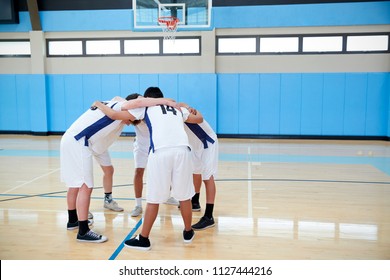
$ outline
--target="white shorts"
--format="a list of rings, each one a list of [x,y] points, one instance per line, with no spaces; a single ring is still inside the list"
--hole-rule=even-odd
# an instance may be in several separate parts
[[[110,152],[106,151],[105,152],[101,154],[97,154],[93,153],[94,158],[95,158],[99,165],[104,166],[112,166],[111,158],[109,153]]]
[[[107,150],[101,154],[96,154],[92,152],[90,148],[85,146],[83,140],[76,141],[72,135],[65,133],[61,140],[60,156],[61,170],[61,181],[65,183],[67,187],[80,188],[85,183],[90,188],[94,188],[93,163],[93,157],[102,166],[110,166],[112,165],[110,156]]]
[[[212,176],[216,177],[218,168],[218,141],[214,141],[216,142],[213,144],[209,144],[207,149],[201,149],[203,150],[193,152],[194,174],[201,174],[202,176],[202,180],[209,180]]]
[[[133,144],[134,165],[135,167],[136,168],[146,168],[148,160],[149,152],[148,148],[141,147],[137,144],[136,140]]]
[[[76,141],[72,135],[65,133],[61,139],[60,153],[61,175],[61,181],[65,183],[67,187],[74,188],[79,188],[85,183],[89,188],[93,188],[94,184],[93,171],[93,157],[92,153],[90,149],[84,145],[84,141],[81,139],[80,141]]]
[[[147,186],[148,192],[146,196],[146,202],[158,204],[166,202],[171,196],[180,201],[184,201],[192,198],[195,193],[192,176],[193,166],[191,152],[188,147],[182,146],[183,147],[164,148],[156,150],[154,153],[150,152],[147,168]]]

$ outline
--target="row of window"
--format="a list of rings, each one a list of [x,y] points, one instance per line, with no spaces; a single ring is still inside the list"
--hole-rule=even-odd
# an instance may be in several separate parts
[[[334,53],[379,52],[389,52],[389,34],[345,35],[295,35],[273,36],[251,36],[239,37],[223,36],[217,37],[217,54],[274,54],[283,53],[287,54],[306,53]]]
[[[389,45],[390,33],[372,33],[368,34],[361,34],[297,35],[259,36],[261,35],[247,36],[218,36],[216,43],[216,55],[245,55],[252,54],[256,55],[267,54],[318,54],[341,53],[383,53],[390,52]],[[47,57],[70,56],[138,56],[142,55],[146,56],[161,55],[201,55],[201,37],[178,37],[173,40],[165,40],[161,37],[143,38],[82,39],[47,39]],[[31,56],[30,43],[28,40],[15,40],[11,41],[0,40],[0,56]]]

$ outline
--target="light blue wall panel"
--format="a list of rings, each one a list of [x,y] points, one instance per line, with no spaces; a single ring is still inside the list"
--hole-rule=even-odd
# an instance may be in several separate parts
[[[353,74],[350,73],[346,75],[345,106],[344,129],[344,135],[365,135],[365,128],[367,93],[367,74],[363,73],[362,74],[358,73],[357,74],[353,73]]]
[[[178,99],[189,104],[190,106],[200,110],[202,114],[206,120],[215,131],[217,130],[217,114],[216,110],[217,106],[216,75],[214,74],[200,74],[196,75],[192,74],[179,74],[178,77]]]
[[[390,24],[390,1],[342,3],[287,5],[277,5],[226,7],[213,7],[212,12],[212,25],[209,29],[218,28],[244,28],[267,27],[313,26],[367,25],[374,24]],[[121,10],[95,10],[73,11],[44,11],[39,13],[41,20],[43,31],[59,32],[64,31],[134,30],[133,17],[133,10]],[[0,32],[26,32],[31,31],[31,24],[28,12],[19,12],[20,24],[4,24],[0,25]]]
[[[239,101],[238,105],[239,119],[239,134],[257,134],[259,129],[259,100],[260,82],[259,74],[239,74]]]
[[[217,118],[218,133],[223,134],[239,134],[239,111],[238,106],[239,98],[238,94],[239,88],[239,74],[219,74],[217,81],[217,104],[218,120]]]
[[[254,6],[226,7],[214,7],[212,11],[214,28],[244,28],[267,27],[315,26],[329,26],[352,25],[390,24],[390,1],[384,2],[346,3],[309,4],[293,5],[276,5]]]
[[[137,93],[142,94],[140,90],[139,81],[139,77],[138,75],[130,74],[121,74],[119,78],[120,78],[120,92],[117,94],[125,99],[129,94]]]
[[[322,126],[323,92],[323,74],[302,74],[302,98],[301,121],[301,127],[300,134],[307,135],[322,135]]]
[[[120,91],[120,75],[118,74],[102,74],[101,76],[102,82],[101,80],[102,95],[102,99],[106,100],[110,100],[114,97],[119,95]]]
[[[0,96],[1,100],[0,105],[0,123],[2,130],[18,130],[18,123],[17,119],[13,117],[16,112],[18,112],[17,99],[16,94],[16,82],[15,75],[0,75]]]
[[[47,101],[46,80],[46,76],[42,74],[36,74],[32,75],[29,75],[30,85],[29,84],[30,92],[29,90],[30,102],[30,108],[31,116],[30,120],[31,126],[31,131],[38,133],[47,133],[48,129],[47,112]]]
[[[171,98],[179,102],[184,102],[186,101],[182,100],[183,96],[180,96],[180,99],[179,96],[179,74],[160,74],[158,80],[158,85],[161,90],[166,98]]]
[[[17,108],[17,112],[14,116],[17,121],[17,129],[21,131],[31,131],[31,115],[32,117],[30,105],[35,104],[31,106],[38,105],[38,102],[34,102],[34,100],[30,100],[30,85],[29,81],[30,79],[30,75],[15,75],[16,87]],[[42,107],[38,109],[44,111]],[[37,89],[32,89],[35,90]]]
[[[63,75],[48,75],[46,79],[46,88],[48,92],[48,97],[47,101],[48,107],[48,127],[49,131],[55,132],[59,132],[64,131],[64,128],[66,128],[66,118],[65,120],[66,113],[65,102],[64,83],[64,79]]]
[[[345,94],[345,79],[346,75],[342,73],[325,73],[324,76],[323,90],[322,129],[322,135],[344,135],[344,126]]]
[[[388,80],[386,81],[387,75],[382,73],[368,73],[367,89],[366,116],[365,120],[366,134],[368,136],[382,135],[386,135],[387,130],[388,116],[387,109],[388,107],[387,102],[383,102],[390,96],[390,92],[386,92]]]
[[[144,95],[145,90],[150,87],[158,87],[159,85],[159,75],[157,74],[140,74],[139,77],[140,92],[138,92],[142,95]]]
[[[281,74],[261,74],[260,77],[259,117],[259,133],[262,134],[276,135],[280,133],[280,120],[281,90],[280,86],[281,82]]]
[[[300,134],[301,120],[301,107],[302,105],[301,100],[302,96],[301,74],[281,74],[281,99],[280,122],[280,133],[289,135]]]
[[[65,130],[88,108],[85,108],[83,100],[84,100],[83,93],[82,75],[64,75],[64,94],[65,100],[64,105],[66,109],[66,113],[65,118],[66,126]]]
[[[115,10],[106,10],[64,11],[46,11],[40,12],[41,23],[43,31],[82,31],[101,30],[105,31],[116,30],[133,30],[133,11],[129,9],[117,9]]]

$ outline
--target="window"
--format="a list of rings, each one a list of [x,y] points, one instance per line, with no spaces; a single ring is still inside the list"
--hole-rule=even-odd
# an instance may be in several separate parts
[[[382,33],[338,34],[304,34],[252,35],[241,35],[236,37],[231,35],[223,36],[217,36],[217,44],[216,55],[246,55],[250,54],[255,55],[273,55],[320,54],[344,54],[360,52],[363,53],[390,53],[390,32]]]
[[[256,39],[255,37],[253,38],[222,38],[218,40],[218,52],[221,53],[256,53]]]
[[[341,36],[329,36],[325,37],[303,37],[303,44],[302,51],[305,52],[340,52],[342,51],[343,43],[343,37]]]
[[[131,56],[158,56],[169,55],[201,55],[201,42],[200,35],[196,37],[178,37],[174,40],[165,40],[161,37],[124,38],[109,38],[103,39],[93,38],[83,39],[69,39],[65,40],[57,39],[47,39],[47,56]]]
[[[260,38],[260,52],[274,53],[291,52],[298,52],[298,41],[299,43],[298,37],[273,37],[271,38]]]
[[[0,41],[0,56],[29,56],[31,55],[30,42],[28,41]]]
[[[376,36],[348,36],[347,39],[347,51],[384,51],[388,50],[389,36],[387,35],[380,35]]]
[[[199,54],[200,52],[200,40],[199,38],[189,39],[179,39],[177,38],[173,40],[163,40],[163,54]]]
[[[116,55],[121,54],[120,41],[118,40],[87,40],[86,43],[86,54],[89,55]]]
[[[159,54],[159,40],[157,39],[152,40],[148,39],[150,40],[125,40],[124,43],[124,54]]]
[[[76,55],[81,55],[83,54],[82,41],[50,41],[48,45],[48,54],[51,55],[59,55],[63,56]]]

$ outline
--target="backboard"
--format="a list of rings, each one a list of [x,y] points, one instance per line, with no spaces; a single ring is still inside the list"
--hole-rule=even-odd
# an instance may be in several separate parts
[[[172,16],[178,18],[178,30],[183,29],[199,30],[210,27],[211,19],[212,0],[133,0],[134,22],[134,26],[135,30],[153,30],[162,29],[157,19],[160,17],[170,17]]]

